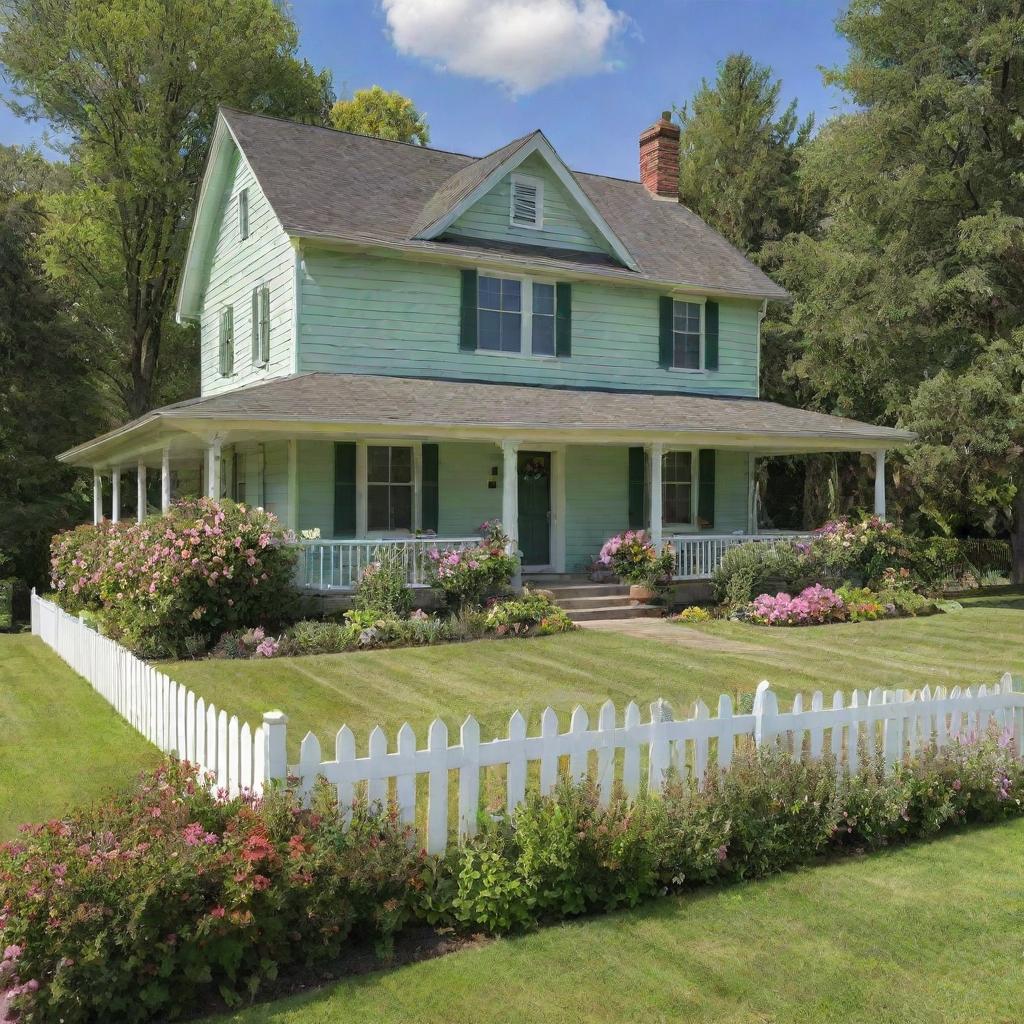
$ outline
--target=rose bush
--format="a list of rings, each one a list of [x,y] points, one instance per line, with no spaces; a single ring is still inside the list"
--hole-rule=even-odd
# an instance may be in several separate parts
[[[430,549],[426,569],[431,585],[443,591],[450,607],[456,610],[468,606],[478,606],[488,592],[498,590],[508,586],[517,568],[517,560],[507,552],[509,541],[499,521],[487,521],[479,527],[482,537],[480,544],[467,549]]]
[[[846,616],[845,603],[839,595],[830,589],[817,584],[805,589],[795,597],[781,592],[775,595],[763,594],[756,597],[750,607],[748,617],[751,621],[764,625],[776,626],[781,625],[791,626],[817,624],[843,620]]]
[[[644,530],[628,530],[607,539],[598,556],[597,563],[610,569],[619,578],[632,584],[654,586],[667,581],[671,576],[674,566],[675,555],[670,545],[665,545],[660,555],[655,549],[653,542]]]
[[[292,536],[284,531],[271,513],[226,501],[198,498],[176,502],[165,515],[146,518],[142,523],[102,523],[97,526],[83,526],[54,538],[51,549],[52,585],[58,602],[68,611],[92,610],[100,612],[103,631],[142,656],[155,657],[198,653],[228,630],[253,626],[271,627],[288,619],[298,599],[292,583],[296,554]]]

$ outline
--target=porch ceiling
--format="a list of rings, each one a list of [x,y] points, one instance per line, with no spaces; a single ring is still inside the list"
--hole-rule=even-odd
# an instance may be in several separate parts
[[[912,433],[753,399],[682,394],[584,390],[403,377],[318,373],[287,376],[254,386],[165,407],[60,455],[61,461],[86,466],[158,451],[165,445],[183,452],[197,449],[215,435],[226,441],[256,438],[357,434],[383,436],[603,444],[632,444],[655,442],[741,448],[766,454],[884,449],[904,445],[915,439]]]

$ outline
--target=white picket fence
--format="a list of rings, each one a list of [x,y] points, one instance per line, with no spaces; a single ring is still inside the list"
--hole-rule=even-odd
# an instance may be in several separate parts
[[[481,769],[503,768],[506,809],[511,812],[525,800],[529,777],[534,774],[541,793],[551,792],[566,761],[571,778],[593,777],[605,804],[617,785],[634,797],[644,782],[651,791],[660,791],[671,767],[702,784],[709,768],[728,769],[739,744],[777,744],[795,756],[834,757],[838,771],[856,775],[863,760],[882,758],[887,767],[933,743],[942,748],[956,737],[984,731],[992,721],[1013,733],[1017,756],[1024,756],[1024,693],[1015,691],[1009,673],[993,686],[854,691],[849,700],[838,690],[828,704],[819,690],[806,705],[798,694],[790,711],[782,712],[767,680],[758,685],[751,714],[735,714],[731,697],[721,695],[715,718],[704,703],[697,700],[692,717],[676,719],[666,701],[652,702],[645,722],[636,703],[627,704],[621,719],[609,700],[600,709],[595,729],[583,707],[574,709],[567,732],[561,732],[556,712],[549,706],[541,715],[539,735],[527,736],[527,722],[518,710],[511,716],[506,737],[481,742],[479,722],[471,715],[462,723],[458,743],[450,744],[447,727],[439,718],[430,724],[425,748],[418,748],[416,735],[408,722],[399,729],[394,750],[380,726],[370,732],[366,756],[357,756],[355,734],[345,725],[336,733],[333,759],[324,761],[318,739],[309,732],[301,742],[299,764],[287,766],[285,714],[269,711],[255,730],[216,708],[51,603],[32,594],[32,629],[160,750],[198,763],[216,775],[216,786],[233,795],[243,789],[262,792],[264,781],[293,777],[305,797],[320,777],[336,788],[340,808],[347,814],[357,796],[383,803],[394,800],[403,823],[420,821],[418,801],[425,797],[426,846],[430,853],[443,853],[449,841],[449,773],[457,773],[457,833],[461,839],[476,832],[481,796]]]
[[[31,631],[37,635],[92,686],[127,722],[162,751],[196,764],[215,776],[214,786],[233,796],[244,790],[262,793],[266,760],[264,727],[254,729],[200,697],[71,615],[33,592],[31,599]]]

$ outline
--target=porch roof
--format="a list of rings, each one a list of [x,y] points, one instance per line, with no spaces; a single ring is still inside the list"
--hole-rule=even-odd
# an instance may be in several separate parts
[[[306,372],[221,394],[188,400],[153,411],[124,426],[61,454],[61,461],[90,466],[155,445],[168,435],[223,436],[240,431],[278,436],[360,430],[372,434],[408,434],[440,438],[539,439],[585,443],[639,443],[657,441],[749,448],[767,452],[868,450],[901,446],[915,439],[913,433],[755,399],[682,394],[586,390],[404,377]]]

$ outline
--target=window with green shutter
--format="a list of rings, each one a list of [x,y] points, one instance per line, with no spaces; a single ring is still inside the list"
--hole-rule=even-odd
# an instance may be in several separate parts
[[[421,485],[422,491],[421,526],[424,531],[439,532],[439,486],[438,482],[439,460],[439,445],[432,443],[423,443],[421,451]]]
[[[695,371],[709,370],[717,371],[719,367],[718,343],[719,327],[719,304],[711,299],[702,303],[684,299],[674,299],[668,295],[659,298],[659,364],[662,368]]]
[[[646,456],[645,450],[641,445],[628,448],[628,528],[633,529],[643,529],[646,524]]]
[[[712,449],[703,449],[699,451],[698,468],[698,517],[702,521],[701,525],[714,526],[715,516],[715,505],[716,451]]]
[[[269,286],[263,285],[252,290],[252,359],[253,365],[264,366],[269,362],[270,354],[270,291]]]
[[[231,306],[227,306],[222,309],[220,318],[219,341],[219,367],[221,376],[230,376],[233,372],[234,348],[233,321],[233,312]]]
[[[335,537],[350,537],[355,535],[357,526],[356,507],[357,496],[356,475],[356,442],[337,442],[335,447],[334,502],[333,531]]]

